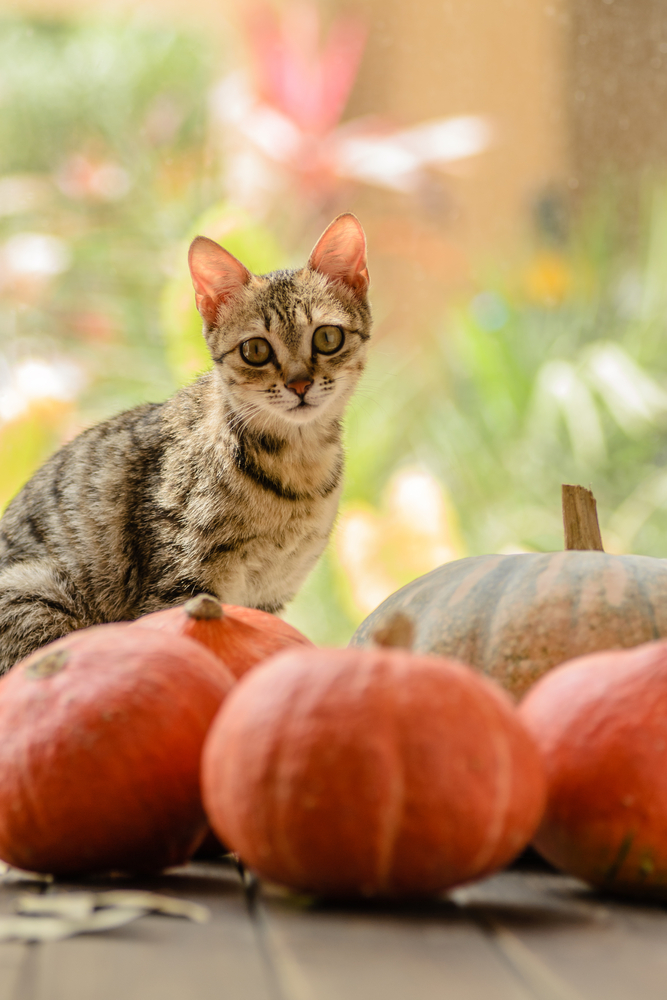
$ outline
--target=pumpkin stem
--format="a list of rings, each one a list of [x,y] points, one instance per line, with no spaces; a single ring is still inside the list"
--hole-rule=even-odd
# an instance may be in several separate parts
[[[204,620],[219,619],[223,617],[223,610],[219,601],[210,595],[202,593],[187,601],[184,606],[185,611],[189,617],[199,620]]]
[[[601,536],[597,514],[596,503],[593,493],[582,486],[562,484],[562,509],[566,550],[593,550],[604,551]]]
[[[377,629],[372,634],[372,639],[376,645],[386,648],[403,648],[411,651],[413,645],[415,629],[411,618],[402,611],[396,611]]]

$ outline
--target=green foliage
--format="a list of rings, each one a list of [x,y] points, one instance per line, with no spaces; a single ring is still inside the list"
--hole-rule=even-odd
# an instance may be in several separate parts
[[[60,428],[56,413],[47,411],[34,410],[24,416],[9,422],[0,428],[0,467],[2,474],[0,481],[0,514],[48,453],[57,445]]]
[[[0,173],[52,171],[64,155],[97,145],[116,154],[124,164],[137,170],[150,169],[156,145],[184,149],[202,138],[205,111],[200,96],[207,84],[208,71],[201,40],[167,28],[145,24],[139,19],[116,20],[97,18],[78,22],[4,18],[0,26]]]
[[[64,425],[50,423],[40,409],[29,406],[24,417],[0,426],[0,451],[3,473],[2,502],[6,501],[62,440],[62,434],[145,400],[165,398],[177,385],[164,354],[159,309],[167,262],[191,222],[209,202],[211,179],[206,142],[206,97],[213,67],[206,39],[131,17],[96,17],[64,21],[5,17],[0,19],[0,250],[4,271],[0,281],[0,393],[11,380],[15,364],[33,356],[48,363],[65,357],[79,367],[83,389],[77,401],[79,411]],[[12,263],[11,246],[36,235],[52,245],[61,262],[43,272]]]
[[[202,333],[202,321],[196,309],[191,280],[187,264],[188,245],[196,235],[201,234],[223,242],[226,249],[244,263],[252,273],[263,274],[276,268],[281,260],[281,250],[270,231],[248,218],[246,214],[222,201],[210,207],[188,227],[188,236],[178,246],[173,265],[173,275],[162,291],[160,314],[167,358],[173,376],[182,385],[210,367],[211,360]]]
[[[569,276],[568,292],[559,304],[532,303],[513,281],[483,290],[497,302],[497,325],[487,323],[478,295],[455,311],[424,353],[422,392],[416,391],[413,417],[423,459],[449,485],[472,553],[491,552],[512,546],[553,550],[561,547],[560,486],[563,481],[590,485],[598,500],[602,526],[609,548],[661,556],[667,555],[667,513],[656,503],[643,525],[622,529],[617,513],[630,496],[645,489],[664,465],[667,422],[667,362],[663,348],[667,325],[664,284],[656,280],[667,239],[666,188],[657,187],[640,230],[644,236],[630,258],[622,238],[613,239],[617,219],[606,202],[584,219],[562,264]]]
[[[596,496],[606,550],[667,557],[667,355],[663,349],[667,332],[667,286],[663,275],[667,234],[667,185],[658,184],[647,194],[637,242],[632,247],[619,225],[615,204],[602,193],[582,216],[567,252],[517,263],[504,278],[493,277],[467,300],[454,304],[445,320],[423,339],[419,353],[406,362],[385,347],[372,360],[367,381],[352,404],[347,423],[348,459],[347,502],[361,500],[375,504],[392,470],[419,460],[450,490],[470,555],[521,549],[549,551],[563,548],[559,487],[564,481],[589,486]],[[337,621],[336,643],[346,642],[361,616],[350,609],[350,587],[337,569],[336,549],[331,545],[325,557],[329,569],[311,577],[289,613],[315,640],[332,639],[331,629],[318,631],[322,606],[330,609],[330,621]],[[540,301],[532,292],[548,287],[558,266],[561,299]]]

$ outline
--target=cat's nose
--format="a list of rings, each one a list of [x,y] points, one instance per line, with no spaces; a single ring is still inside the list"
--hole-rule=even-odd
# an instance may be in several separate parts
[[[312,380],[305,377],[299,377],[286,384],[286,387],[292,391],[297,395],[303,398],[307,389],[313,384]]]

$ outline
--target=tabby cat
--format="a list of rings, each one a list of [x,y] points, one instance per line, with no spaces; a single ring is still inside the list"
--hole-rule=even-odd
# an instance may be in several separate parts
[[[257,276],[214,241],[198,236],[190,247],[189,264],[204,331],[214,368],[163,403],[143,404],[85,431],[52,456],[11,502],[0,522],[0,674],[37,647],[76,629],[104,622],[127,620],[181,602],[201,590],[214,594],[222,601],[277,612],[290,600],[325,547],[337,511],[342,475],[341,416],[364,366],[370,327],[365,236],[357,218],[348,213],[335,219],[316,244],[305,267]]]

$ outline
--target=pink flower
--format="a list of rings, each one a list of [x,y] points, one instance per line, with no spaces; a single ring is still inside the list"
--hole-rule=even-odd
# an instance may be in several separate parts
[[[213,110],[222,125],[228,145],[229,184],[237,200],[254,206],[289,185],[311,201],[325,202],[345,181],[364,182],[404,193],[418,189],[426,171],[481,152],[489,144],[490,132],[487,122],[478,116],[441,119],[402,129],[376,116],[340,123],[361,62],[367,31],[360,19],[347,15],[336,19],[323,39],[317,6],[303,1],[286,6],[280,13],[267,5],[255,5],[245,19],[250,61],[250,77],[237,73],[224,80],[213,93]]]
[[[255,6],[246,17],[246,24],[256,96],[262,101],[290,119],[302,133],[324,136],[336,126],[343,113],[355,80],[366,40],[366,28],[360,20],[352,16],[339,17],[333,24],[328,35],[322,42],[318,10],[315,5],[302,2],[286,7],[281,16],[269,6]]]

